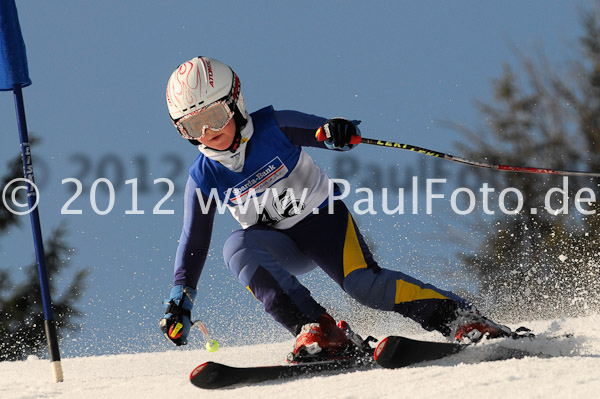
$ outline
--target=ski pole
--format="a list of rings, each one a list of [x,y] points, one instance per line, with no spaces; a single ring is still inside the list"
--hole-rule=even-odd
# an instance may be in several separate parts
[[[192,322],[192,325],[197,325],[201,332],[202,332],[203,336],[206,341],[206,347],[207,351],[212,352],[216,352],[219,348],[219,343],[215,340],[210,338],[210,336],[206,327],[202,321],[201,320],[197,320]]]
[[[391,141],[367,138],[359,136],[353,136],[349,144],[357,144],[361,143],[391,148],[395,148],[417,152],[426,155],[464,164],[477,167],[502,171],[541,174],[564,175],[598,177],[600,177],[600,172],[578,171],[569,171],[544,168],[539,168],[486,163],[482,162],[474,161],[433,150],[408,144],[397,143]],[[320,127],[317,131],[316,136],[319,141],[325,141],[325,135]]]

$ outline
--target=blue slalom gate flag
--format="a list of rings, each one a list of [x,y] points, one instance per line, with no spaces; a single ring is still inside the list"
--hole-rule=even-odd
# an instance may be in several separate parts
[[[14,86],[25,87],[31,84],[29,76],[25,47],[20,28],[16,6],[14,0],[0,0],[0,91],[13,90]]]
[[[56,329],[51,301],[48,276],[37,203],[37,190],[34,182],[33,167],[26,120],[22,88],[31,84],[29,77],[25,46],[22,36],[16,6],[14,0],[0,0],[0,90],[5,91],[12,90],[14,94],[24,175],[28,184],[27,197],[37,263],[38,274],[44,314],[44,328],[50,357],[51,367],[55,382],[63,382],[63,376]]]

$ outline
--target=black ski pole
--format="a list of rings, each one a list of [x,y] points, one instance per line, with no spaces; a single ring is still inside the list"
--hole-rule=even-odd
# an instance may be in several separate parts
[[[353,136],[349,144],[357,144],[361,143],[390,148],[402,149],[455,162],[477,167],[485,168],[502,171],[526,173],[579,176],[600,177],[600,172],[580,171],[570,171],[542,168],[519,166],[514,166],[498,164],[493,164],[470,160],[460,157],[437,151],[413,145],[393,142],[391,141],[367,138],[359,136]],[[325,135],[320,127],[317,131],[316,136],[319,141],[325,141]]]

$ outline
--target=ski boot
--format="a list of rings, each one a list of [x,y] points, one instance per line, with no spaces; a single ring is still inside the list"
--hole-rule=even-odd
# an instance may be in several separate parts
[[[467,315],[458,318],[453,334],[455,342],[464,343],[475,343],[480,341],[484,338],[488,339],[501,338],[510,338],[515,339],[528,337],[533,339],[534,335],[529,329],[520,326],[517,330],[513,331],[508,327],[494,322],[480,315]]]
[[[372,336],[364,340],[357,334],[353,332],[345,321],[342,321],[336,325],[335,320],[327,313],[323,313],[316,322],[304,325],[297,337],[294,350],[288,354],[287,363],[302,363],[354,357],[360,357],[374,351],[370,348],[369,342],[376,341]]]

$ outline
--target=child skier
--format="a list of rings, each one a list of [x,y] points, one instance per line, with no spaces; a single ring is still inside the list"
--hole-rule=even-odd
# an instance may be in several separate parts
[[[353,149],[351,139],[359,134],[358,122],[340,118],[327,119],[294,111],[276,111],[270,106],[248,115],[237,75],[225,64],[207,57],[196,57],[178,67],[168,80],[166,97],[169,114],[181,136],[198,147],[200,154],[191,166],[185,191],[183,228],[175,259],[174,284],[165,314],[159,325],[166,337],[178,346],[187,344],[192,306],[197,293],[196,288],[209,248],[217,202],[225,203],[242,228],[232,233],[224,244],[223,252],[225,263],[238,280],[263,304],[266,311],[297,338],[293,353],[297,355],[322,355],[343,350],[350,342],[333,319],[295,277],[319,267],[355,300],[372,308],[396,312],[419,323],[427,330],[435,330],[456,340],[479,340],[482,336],[495,337],[512,335],[510,329],[482,317],[468,302],[454,294],[424,283],[403,273],[378,266],[345,204],[339,200],[329,202],[332,192],[329,179],[301,147],[306,146],[342,151]],[[320,142],[314,137],[317,130],[327,138]]]

